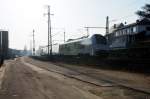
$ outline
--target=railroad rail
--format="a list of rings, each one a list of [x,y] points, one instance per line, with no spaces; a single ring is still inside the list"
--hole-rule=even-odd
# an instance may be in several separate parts
[[[133,87],[131,87],[122,83],[120,83],[116,81],[117,82],[107,79],[108,80],[104,79],[106,80],[103,79],[99,79],[106,82],[107,83],[111,84],[112,86],[111,87],[113,87],[113,85],[124,88],[132,90],[138,92],[150,95],[150,92],[143,90]],[[81,79],[79,79],[73,76],[69,76],[62,73],[56,72],[57,73],[61,74],[65,76],[79,80],[83,82],[90,83],[90,84],[94,84],[94,85],[102,87],[102,85],[96,84],[92,82],[83,80]],[[75,72],[77,72],[81,75],[85,75],[92,78],[97,79],[96,77],[90,75],[90,74],[77,71]],[[106,87],[110,87],[111,86],[104,86]]]

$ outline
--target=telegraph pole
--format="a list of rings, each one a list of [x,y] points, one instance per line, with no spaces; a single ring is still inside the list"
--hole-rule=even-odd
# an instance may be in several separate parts
[[[48,19],[49,23],[48,21],[49,25],[49,31],[50,41],[49,45],[50,43],[50,55],[52,55],[52,41],[51,28],[51,19],[50,15],[51,17],[50,10],[50,6],[48,6]]]
[[[109,32],[109,17],[107,15],[106,20],[106,36]]]
[[[54,15],[50,13],[50,6],[49,5],[47,6],[48,10],[48,14],[47,12],[48,18],[48,55],[52,55],[52,41],[51,28],[51,15]]]
[[[33,28],[33,55],[35,55],[35,40],[34,36],[36,36],[34,34],[35,30]]]
[[[32,40],[30,40],[30,55],[32,55]]]
[[[64,31],[64,44],[65,42],[65,29]]]
[[[48,6],[48,55],[50,55],[50,6]]]

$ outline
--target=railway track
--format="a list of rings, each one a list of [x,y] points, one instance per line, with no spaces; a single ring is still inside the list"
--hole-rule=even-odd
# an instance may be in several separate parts
[[[118,81],[113,81],[109,79],[106,80],[106,78],[104,81],[115,84],[116,85],[120,87],[121,87],[135,91],[140,92],[145,94],[149,94],[150,96],[150,92],[148,91],[142,90],[138,88],[129,86],[125,84],[117,82]],[[93,78],[97,79],[97,78],[89,74],[85,73],[82,73],[81,71],[81,73]]]
[[[132,90],[138,92],[150,95],[150,92],[143,90],[133,87],[131,87],[127,85],[117,82],[115,82],[111,80],[107,79],[108,80],[104,79],[106,80],[102,79],[99,79],[102,81],[107,83],[108,84],[104,85],[99,84],[89,81],[78,78],[73,75],[70,76],[65,74],[58,71],[55,71],[47,69],[46,70],[60,74],[70,78],[73,78],[79,80],[83,82],[92,84],[97,86],[104,87],[116,87],[114,86],[122,87],[123,88]],[[94,77],[89,74],[76,71],[77,72],[79,73],[79,77],[81,75],[86,75],[87,76],[95,79],[97,77]]]
[[[75,70],[74,68],[67,67],[63,65],[60,65],[56,63],[53,63],[57,66],[63,66],[63,67],[73,71],[78,72],[81,76],[81,74],[84,75],[85,75],[92,78],[104,81],[105,82],[109,83],[113,85],[128,89],[139,92],[150,95],[150,90],[146,90],[141,88],[130,86],[126,84],[118,82],[116,79],[116,81],[108,78],[111,78],[108,76],[105,77],[109,79],[103,79],[99,77],[94,76],[90,73],[88,71],[88,73]],[[93,71],[92,70],[92,72],[93,72]],[[95,72],[96,72],[96,71],[95,70]],[[98,74],[97,73],[97,75],[98,75]]]

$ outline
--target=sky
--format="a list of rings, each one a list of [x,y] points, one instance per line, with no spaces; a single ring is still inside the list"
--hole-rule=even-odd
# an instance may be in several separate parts
[[[44,13],[47,13],[47,5],[50,5],[51,9],[51,13],[54,14],[51,18],[53,40],[53,44],[58,43],[62,43],[63,41],[63,33],[65,29],[66,35],[66,40],[68,39],[81,37],[86,35],[86,30],[84,27],[88,26],[105,27],[106,20],[106,16],[109,16],[110,24],[110,26],[117,23],[124,22],[131,23],[135,21],[138,17],[135,13],[136,11],[141,9],[141,7],[150,2],[150,0],[0,0],[0,29],[7,30],[9,31],[9,46],[10,48],[19,49],[24,49],[25,44],[29,50],[30,49],[32,45],[32,34],[33,28],[35,31],[35,42],[36,48],[37,50],[39,46],[43,46],[47,45],[47,16],[44,16]],[[89,31],[90,35],[95,34],[100,34],[105,35],[105,29],[90,29]]]

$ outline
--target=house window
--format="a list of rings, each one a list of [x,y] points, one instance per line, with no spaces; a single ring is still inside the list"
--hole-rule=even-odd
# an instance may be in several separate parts
[[[120,31],[118,31],[118,36],[120,36]]]
[[[130,28],[127,29],[127,34],[130,34]]]
[[[123,35],[125,35],[125,28],[123,31]]]
[[[121,29],[119,32],[119,36],[121,36]]]
[[[128,34],[127,33],[127,29],[124,30],[124,35]]]
[[[118,32],[115,32],[115,36],[118,36]]]
[[[133,28],[132,26],[130,30],[131,34],[133,33]]]
[[[121,35],[123,35],[123,30],[121,30]]]
[[[134,28],[133,26],[133,32],[136,33],[137,31],[136,25]]]

